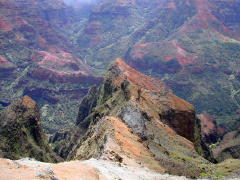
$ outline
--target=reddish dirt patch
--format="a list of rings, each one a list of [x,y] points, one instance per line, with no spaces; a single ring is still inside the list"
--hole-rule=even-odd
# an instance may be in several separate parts
[[[197,58],[195,55],[194,57],[190,58],[185,58],[187,59],[183,58],[179,59],[179,63],[182,65],[191,64],[193,64]]]
[[[111,125],[114,129],[114,135],[116,139],[118,144],[120,145],[121,149],[130,159],[134,159],[141,162],[142,164],[151,169],[153,169],[159,172],[164,172],[165,170],[161,167],[159,165],[152,155],[144,145],[140,143],[139,144],[140,140],[138,136],[133,134],[127,126],[122,120],[114,117],[106,117],[105,121],[106,120],[111,122]]]
[[[139,44],[134,47],[136,48],[141,48],[149,46],[149,43],[144,43],[146,44]]]
[[[139,50],[135,50],[137,51],[134,51],[133,58],[136,59],[141,59],[145,57],[148,53],[149,52]]]
[[[174,9],[175,10],[176,9],[176,5],[175,2],[170,2],[167,4],[167,8]]]
[[[60,49],[54,47],[50,47],[51,52],[43,51],[38,51],[32,54],[31,57],[32,61],[36,61],[36,62],[39,66],[39,67],[32,70],[29,74],[32,78],[34,78],[42,80],[48,80],[56,82],[69,82],[73,83],[78,82],[85,82],[90,81],[94,83],[98,83],[102,81],[102,77],[96,77],[92,75],[89,66],[84,63],[79,59],[72,56],[71,54],[64,51]]]
[[[8,61],[5,57],[1,56],[0,57],[0,69],[4,71],[6,70],[9,71],[7,70],[12,70],[16,68],[16,66],[12,63]]]
[[[36,106],[36,102],[29,97],[28,96],[24,96],[22,100],[23,105],[27,106],[29,108],[34,108]]]
[[[211,2],[207,0],[194,0],[197,10],[197,14],[192,18],[188,24],[181,27],[180,32],[195,31],[195,30],[204,29],[211,30],[211,31],[219,34],[223,33],[227,35],[233,36],[238,39],[239,36],[240,35],[227,27],[219,20],[212,14],[211,9]],[[218,26],[218,28],[214,27],[217,26]]]
[[[187,53],[180,45],[180,44],[176,42],[178,41],[173,41],[172,44],[176,49],[177,51],[177,55],[182,57],[186,57]]]
[[[149,52],[142,48],[148,47],[150,44],[148,43],[145,44],[140,44],[136,45],[133,49],[134,49],[133,52],[132,58],[133,57],[135,59],[141,59],[145,57]]]
[[[22,18],[18,16],[14,16],[16,17],[13,17],[13,19],[16,25],[20,26],[21,25],[25,25],[30,26],[28,22]]]
[[[143,74],[137,71],[126,64],[122,59],[118,58],[117,58],[115,62],[120,69],[127,78],[129,80],[133,82],[133,84],[135,84],[145,89],[151,90],[154,91],[162,91],[162,90],[167,88],[168,89],[161,81],[150,77]]]
[[[195,107],[194,109],[193,105],[186,101],[178,97],[179,96],[172,95],[171,100],[172,100],[171,102],[172,106],[171,107],[176,110],[179,111],[195,111]]]
[[[166,56],[162,58],[166,61],[169,61],[175,58],[174,56]]]
[[[4,17],[0,16],[0,30],[3,31],[11,31],[12,30],[12,26],[10,22],[5,19]]]
[[[39,36],[37,37],[39,38],[37,38],[40,46],[43,47],[47,47],[48,46],[47,42],[43,37]]]
[[[224,135],[225,131],[223,128],[218,127],[216,122],[213,117],[208,114],[207,112],[203,112],[203,113],[198,115],[197,117],[201,120],[202,132],[203,137],[207,138],[206,139],[206,141],[211,141],[211,138],[216,137],[216,138],[220,137]]]
[[[0,56],[0,64],[5,65],[9,64],[9,61],[5,60],[7,59],[2,56]]]
[[[87,83],[99,84],[101,81],[102,83],[102,77],[97,77],[86,74],[86,72],[77,71],[75,72],[70,72],[58,71],[55,69],[43,67],[38,67],[29,73],[29,75],[33,78],[41,80],[45,80],[53,82],[70,83],[84,83],[89,82]]]
[[[181,46],[177,41],[173,41],[172,44],[176,49],[176,57],[174,58],[178,59],[178,62],[182,65],[193,64],[197,58],[197,56],[189,56],[187,51],[181,47]],[[170,58],[169,56],[168,58]]]
[[[132,54],[132,58],[135,60],[140,60],[147,56],[149,54],[155,53],[156,54],[156,58],[161,59],[165,61],[170,61],[174,59],[178,61],[180,65],[184,66],[186,65],[195,63],[197,59],[197,56],[194,56],[190,54],[176,41],[163,41],[163,42],[140,44],[136,45],[133,49]],[[165,51],[161,50],[161,47],[165,47],[169,50]],[[157,52],[158,50],[158,48],[160,48],[159,52]]]
[[[198,115],[198,118],[201,119],[202,127],[204,127],[202,130],[204,134],[209,134],[210,132],[211,131],[216,129],[216,125],[213,121],[213,119],[208,113],[204,112],[203,114]]]
[[[34,61],[38,61],[36,62],[42,67],[44,67],[50,69],[55,69],[56,71],[63,72],[71,72],[84,71],[85,73],[89,73],[89,70],[86,64],[84,64],[81,60],[74,57],[71,54],[64,51],[60,49],[53,47],[51,47],[48,52],[46,51],[39,51],[35,52],[31,55],[31,59]],[[69,65],[73,66],[73,67],[67,70],[66,69]]]
[[[69,63],[73,61],[70,59],[63,58],[59,58],[58,56],[48,52],[44,51],[40,51],[38,52],[40,56],[43,56],[42,60],[37,64],[41,65],[45,65],[51,63],[49,64],[54,64],[58,66],[63,66],[67,63]]]

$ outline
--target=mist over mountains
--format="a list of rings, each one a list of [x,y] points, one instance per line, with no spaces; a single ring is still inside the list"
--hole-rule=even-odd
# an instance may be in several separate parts
[[[64,2],[68,5],[72,6],[78,4],[85,4],[90,5],[95,3],[99,0],[64,0]]]

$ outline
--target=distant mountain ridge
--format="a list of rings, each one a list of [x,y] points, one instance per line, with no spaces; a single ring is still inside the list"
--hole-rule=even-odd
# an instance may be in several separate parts
[[[44,120],[44,127],[49,133],[53,133],[60,128],[69,127],[74,120],[79,101],[91,85],[100,83],[102,78],[93,74],[92,69],[72,52],[76,51],[74,46],[64,29],[70,28],[72,23],[78,19],[72,8],[68,7],[60,0],[46,0],[42,1],[36,0],[22,0],[24,1],[12,0],[8,1],[0,0],[0,40],[0,74],[1,82],[0,105],[10,104],[10,102],[24,95],[30,96],[39,103],[41,112]],[[70,104],[65,103],[71,99]]]
[[[4,106],[22,95],[28,95],[35,99],[40,105],[43,116],[45,128],[51,133],[55,132],[60,128],[73,125],[79,100],[87,93],[89,87],[102,81],[102,76],[113,59],[120,57],[126,59],[127,63],[150,76],[158,78],[167,83],[176,94],[195,105],[198,115],[206,112],[226,131],[231,131],[240,126],[239,122],[240,95],[239,97],[240,81],[239,63],[240,57],[239,27],[240,23],[239,13],[240,3],[236,0],[154,0],[150,1],[142,0],[100,0],[88,7],[77,6],[69,7],[60,0],[43,1],[33,0],[29,1],[1,0],[0,29],[1,44],[0,59],[1,94],[0,103]],[[60,123],[58,119],[64,119]]]
[[[81,54],[90,64],[101,72],[109,63],[113,57],[124,57],[129,64],[140,71],[163,80],[172,88],[177,95],[189,101],[195,105],[198,113],[208,112],[217,122],[217,124],[229,131],[239,126],[239,116],[237,112],[239,111],[240,99],[239,92],[240,86],[239,82],[240,78],[239,69],[240,53],[239,55],[240,43],[239,39],[240,35],[239,27],[240,23],[239,12],[240,2],[235,0],[231,1],[224,0],[222,1],[212,0],[167,0],[155,0],[151,1],[137,0],[120,1],[116,0],[107,0],[99,2],[91,13],[87,23],[80,31],[76,43],[79,44]]]

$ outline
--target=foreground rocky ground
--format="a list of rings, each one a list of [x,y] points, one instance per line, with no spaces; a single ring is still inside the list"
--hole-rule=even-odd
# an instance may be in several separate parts
[[[14,161],[6,159],[0,159],[0,180],[12,180],[16,179],[21,180],[31,180],[35,179],[56,180],[110,180],[115,179],[130,180],[186,180],[187,178],[183,177],[173,176],[166,174],[160,174],[149,170],[143,167],[139,167],[121,166],[118,164],[112,162],[101,160],[92,159],[85,161],[74,161],[55,164],[39,162],[32,159],[22,159]]]
[[[56,164],[50,163],[46,163],[34,160],[35,159],[26,158],[18,160],[14,160],[4,159],[0,158],[0,180],[36,180],[40,179],[45,180],[191,180],[183,176],[175,176],[167,174],[161,174],[150,170],[140,165],[136,166],[128,166],[113,162],[105,160],[101,160],[93,159],[82,161],[73,161],[60,163]],[[198,178],[204,180],[212,179],[233,180],[239,180],[240,175],[239,164],[240,166],[240,161],[236,160],[228,160],[224,162],[215,166],[211,174],[204,178]],[[233,171],[230,173],[228,172]]]

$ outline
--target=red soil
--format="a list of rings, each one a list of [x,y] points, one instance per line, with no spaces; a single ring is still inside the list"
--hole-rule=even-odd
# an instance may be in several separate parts
[[[31,57],[32,60],[35,61],[39,61],[38,64],[41,65],[54,65],[62,67],[66,65],[66,63],[76,63],[76,59],[72,57],[72,55],[61,50],[58,50],[58,53],[53,53],[45,51],[38,51],[34,53]],[[54,50],[56,50],[55,48]]]
[[[2,56],[0,56],[0,64],[5,65],[9,64],[9,61],[5,60],[7,59]]]
[[[30,97],[26,96],[24,96],[22,100],[22,104],[28,107],[28,108],[32,108],[36,107],[36,102],[31,99]]]
[[[12,26],[10,22],[5,19],[4,17],[0,16],[0,31],[11,31],[12,30]]]
[[[95,77],[90,75],[85,72],[81,71],[71,72],[58,71],[55,69],[43,67],[39,67],[35,69],[30,73],[30,75],[33,79],[34,78],[41,80],[48,80],[56,82],[69,83],[81,83],[90,82],[98,84],[99,83],[102,81],[102,77]]]
[[[197,56],[188,57],[190,56],[188,56],[188,52],[182,48],[178,42],[174,41],[173,40],[172,44],[176,49],[176,57],[174,58],[178,59],[178,62],[182,65],[190,64],[194,63],[197,58]]]
[[[174,56],[166,56],[162,58],[166,61],[169,61],[175,58]]]
[[[161,58],[166,61],[170,61],[174,59],[175,59],[183,66],[187,65],[188,64],[192,64],[196,62],[197,58],[197,56],[193,56],[191,55],[183,48],[181,46],[177,41],[164,41],[162,42],[149,43],[143,44],[139,44],[134,47],[133,50],[132,58],[135,59],[141,59],[145,57],[147,55],[152,53],[150,53],[151,49],[151,46],[157,45],[162,46],[169,46],[167,47],[171,49],[171,51],[167,52],[166,51],[159,54],[159,58]],[[150,50],[150,51],[148,50],[149,48]]]
[[[174,9],[176,9],[176,5],[175,2],[169,2],[167,5],[168,8],[176,10]]]
[[[211,31],[219,34],[223,33],[229,35],[237,37],[239,37],[239,34],[238,34],[227,27],[219,20],[212,14],[211,9],[211,2],[208,0],[194,0],[197,10],[197,14],[191,19],[190,23],[181,27],[180,32],[192,31],[193,30],[204,29],[211,30]],[[219,26],[219,28],[217,29],[211,24],[215,24]]]
[[[210,116],[207,112],[203,112],[203,113],[198,115],[198,118],[201,120],[202,128],[203,126],[202,130],[202,134],[205,135],[209,135],[214,132],[219,135],[223,135],[225,132],[226,131],[222,128],[217,127],[217,125],[213,117]]]
[[[137,71],[126,64],[122,59],[118,58],[117,58],[115,62],[120,69],[127,78],[129,80],[135,84],[145,89],[151,90],[154,91],[162,91],[162,90],[167,88],[168,89],[161,81],[150,77],[143,74]]]
[[[128,156],[128,158],[133,159],[137,162],[140,162],[145,166],[149,168],[159,172],[163,172],[165,171],[156,161],[152,155],[145,146],[141,143],[138,142],[140,142],[140,138],[136,135],[135,136],[132,132],[122,120],[114,117],[108,116],[104,119],[109,122],[110,122],[110,126],[113,127],[114,135],[115,138],[117,143],[121,148],[122,152]],[[112,150],[116,152],[116,149]],[[119,154],[121,153],[120,151]]]

